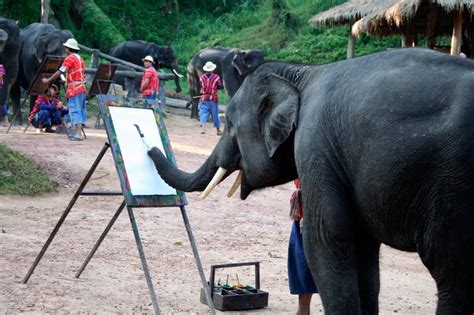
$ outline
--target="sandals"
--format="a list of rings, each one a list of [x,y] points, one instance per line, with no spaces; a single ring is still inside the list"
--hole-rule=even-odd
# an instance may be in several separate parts
[[[83,141],[84,139],[75,135],[71,135],[73,136],[69,136],[69,140],[72,141]]]

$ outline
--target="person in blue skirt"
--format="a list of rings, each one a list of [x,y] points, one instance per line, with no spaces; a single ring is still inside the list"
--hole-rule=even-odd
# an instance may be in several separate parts
[[[298,295],[298,315],[309,315],[312,295],[319,292],[314,282],[306,260],[303,248],[302,233],[300,224],[303,217],[303,208],[301,195],[301,191],[299,187],[299,182],[298,178],[295,182],[296,189],[291,198],[291,209],[290,216],[293,220],[293,224],[289,242],[288,255],[288,276],[290,293],[294,295]]]

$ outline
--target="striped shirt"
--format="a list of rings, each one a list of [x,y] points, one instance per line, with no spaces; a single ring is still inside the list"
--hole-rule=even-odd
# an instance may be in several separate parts
[[[75,53],[68,55],[65,59],[62,65],[59,70],[63,73],[67,72],[67,85],[66,98],[74,97],[82,93],[86,93],[85,78],[85,63],[82,57]]]
[[[200,76],[199,81],[200,79],[200,87],[201,85],[200,94],[202,95],[200,99],[201,102],[206,101],[211,101],[211,100],[217,103],[218,103],[218,94],[217,94],[219,86],[221,86],[221,80],[219,76],[217,74],[213,73],[205,73]]]

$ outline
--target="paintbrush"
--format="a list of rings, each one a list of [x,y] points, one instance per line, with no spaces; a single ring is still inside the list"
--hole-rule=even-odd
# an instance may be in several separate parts
[[[144,135],[141,131],[139,126],[136,124],[133,125],[136,127],[137,131],[138,132],[143,144],[144,144],[147,150],[148,150],[152,149],[150,147],[145,140]]]

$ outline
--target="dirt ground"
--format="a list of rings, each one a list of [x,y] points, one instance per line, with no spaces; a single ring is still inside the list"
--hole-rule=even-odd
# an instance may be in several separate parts
[[[73,276],[122,201],[121,197],[80,197],[27,284],[20,283],[107,139],[104,130],[87,129],[88,139],[83,142],[70,142],[64,135],[48,134],[34,134],[31,127],[25,135],[18,126],[7,135],[4,128],[0,128],[0,141],[31,158],[45,168],[51,178],[60,184],[57,192],[34,197],[0,195],[0,314],[35,313],[152,313],[153,309],[127,213],[123,212],[80,278]],[[233,180],[227,180],[205,200],[201,200],[198,193],[188,193],[188,213],[207,278],[211,265],[232,262],[261,261],[261,287],[270,293],[268,308],[247,313],[291,314],[296,310],[296,297],[289,295],[286,269],[287,245],[291,224],[288,217],[289,199],[293,188],[290,184],[255,192],[244,202],[236,196],[228,200],[226,194]],[[135,209],[135,214],[161,310],[165,314],[208,314],[208,308],[199,301],[200,280],[183,222],[178,208]],[[383,246],[381,252],[381,280],[380,307],[381,313],[421,314],[434,313],[436,303],[435,284],[416,254],[406,253]],[[210,153],[218,139],[214,132],[201,135],[195,122],[183,116],[168,115],[166,123],[179,168],[189,171],[195,171]],[[108,151],[85,189],[120,190],[112,156]],[[229,277],[229,283],[236,283],[236,273],[242,283],[253,284],[253,271],[247,268],[221,270],[217,277],[224,281]],[[315,295],[312,305],[315,314],[323,311],[319,296]]]

